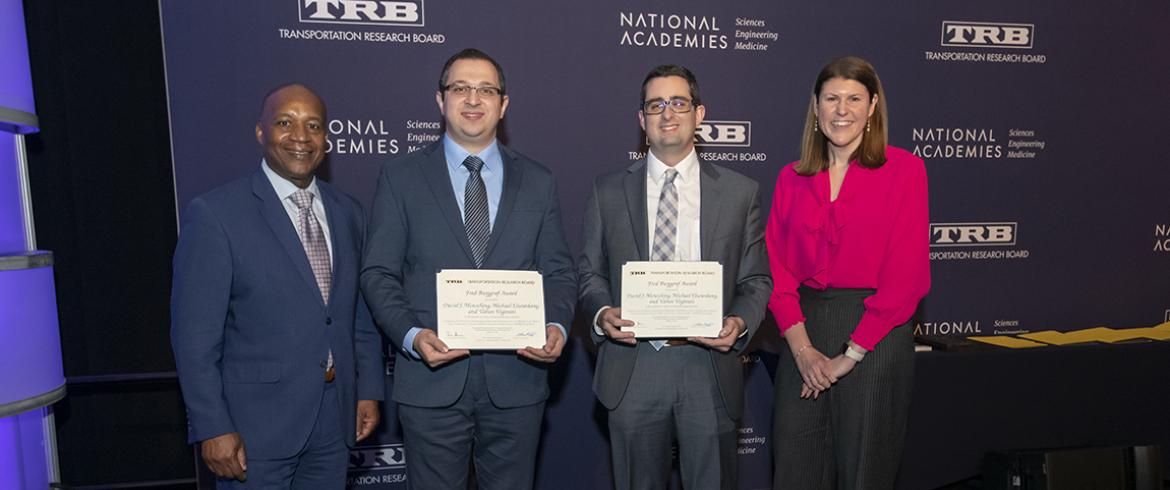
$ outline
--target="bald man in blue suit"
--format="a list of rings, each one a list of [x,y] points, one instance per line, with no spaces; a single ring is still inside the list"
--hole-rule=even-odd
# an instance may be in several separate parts
[[[372,432],[379,420],[378,401],[385,397],[381,340],[358,290],[358,269],[364,241],[364,217],[358,201],[313,176],[326,153],[325,106],[318,96],[303,85],[288,85],[273,91],[266,99],[255,133],[266,154],[257,171],[192,200],[184,214],[175,256],[172,298],[172,344],[188,417],[190,442],[199,442],[204,461],[218,477],[219,488],[266,488],[325,489],[344,488],[349,448]]]

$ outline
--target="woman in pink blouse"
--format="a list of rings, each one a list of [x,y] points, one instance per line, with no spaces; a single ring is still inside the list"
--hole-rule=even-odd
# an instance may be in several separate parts
[[[786,342],[775,384],[774,413],[774,489],[892,489],[902,451],[913,373],[913,328],[909,320],[930,286],[927,181],[924,162],[907,151],[887,145],[887,117],[885,95],[873,66],[858,57],[846,57],[829,62],[817,77],[807,113],[800,160],[784,167],[778,175],[765,237],[775,286],[769,304]]]

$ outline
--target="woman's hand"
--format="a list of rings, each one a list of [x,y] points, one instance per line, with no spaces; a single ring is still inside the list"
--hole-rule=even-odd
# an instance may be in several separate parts
[[[858,363],[842,354],[829,360],[824,367],[826,374],[834,383],[847,375],[855,368]],[[807,383],[802,385],[801,396],[803,398],[813,397],[815,400],[823,390],[817,390]]]
[[[857,362],[847,357],[843,353],[830,360],[827,366],[827,370],[829,374],[839,380],[851,372],[857,364]]]
[[[801,393],[802,398],[815,397],[822,391],[826,390],[839,379],[830,371],[829,366],[830,359],[811,345],[804,324],[799,323],[789,328],[784,334],[803,382]]]
[[[832,374],[829,368],[831,359],[810,345],[799,350],[800,354],[795,356],[797,366],[805,385],[809,386],[817,391],[824,391],[830,388],[837,380],[836,376]]]

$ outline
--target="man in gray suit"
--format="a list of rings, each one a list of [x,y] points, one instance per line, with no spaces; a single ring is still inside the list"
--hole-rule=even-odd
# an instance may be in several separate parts
[[[561,355],[575,306],[576,276],[563,234],[555,182],[550,170],[496,141],[496,131],[508,105],[503,71],[494,60],[480,50],[466,49],[451,57],[442,70],[435,98],[447,126],[443,138],[429,147],[383,165],[372,209],[369,237],[360,282],[377,324],[399,348],[392,389],[408,450],[407,473],[412,489],[467,489],[469,466],[474,458],[478,489],[531,489],[544,404],[548,396],[547,367]],[[543,278],[546,325],[546,342],[513,352],[451,349],[436,335],[436,274],[440,269],[475,269],[538,270]]]
[[[685,67],[664,64],[651,71],[644,81],[638,118],[650,144],[648,156],[626,169],[597,178],[587,203],[584,221],[584,246],[578,269],[580,276],[579,299],[584,312],[593,316],[593,337],[599,348],[593,389],[608,412],[615,486],[619,489],[666,488],[670,479],[672,442],[677,441],[683,485],[686,489],[736,488],[736,426],[743,413],[743,374],[739,355],[761,322],[772,285],[765,248],[757,182],[742,175],[699,159],[694,146],[694,131],[705,115],[695,76]],[[634,339],[633,322],[621,318],[621,267],[627,260],[719,261],[723,267],[724,322],[718,337],[662,340]]]

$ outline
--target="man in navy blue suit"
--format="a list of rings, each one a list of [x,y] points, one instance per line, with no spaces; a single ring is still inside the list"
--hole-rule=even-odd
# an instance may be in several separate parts
[[[575,307],[576,275],[563,235],[555,180],[547,168],[496,141],[497,127],[508,106],[504,76],[499,64],[480,50],[468,49],[451,56],[440,74],[436,102],[447,127],[442,139],[428,147],[383,165],[372,209],[369,239],[361,277],[362,288],[377,324],[400,350],[395,366],[393,392],[407,447],[407,474],[413,489],[467,489],[469,465],[474,464],[478,489],[531,489],[545,400],[548,396],[547,366],[560,356]],[[546,325],[545,343],[515,351],[475,351],[449,348],[436,334],[436,273],[440,269],[539,270],[543,278]]]
[[[192,200],[184,214],[175,256],[172,298],[172,344],[188,417],[190,442],[200,442],[203,460],[218,477],[219,488],[344,488],[348,448],[369,435],[379,421],[378,401],[383,399],[381,340],[358,290],[359,263],[364,243],[364,214],[356,200],[313,176],[326,153],[326,116],[324,102],[307,87],[293,84],[276,89],[266,97],[254,134],[266,153],[257,171]]]

